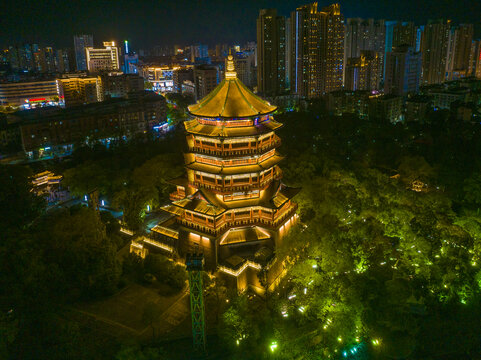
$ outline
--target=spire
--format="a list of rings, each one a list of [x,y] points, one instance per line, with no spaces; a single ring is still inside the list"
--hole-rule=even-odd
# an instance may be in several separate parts
[[[232,80],[237,78],[237,74],[235,71],[234,61],[230,48],[229,50],[229,54],[227,58],[227,62],[225,75],[225,79],[228,80]]]

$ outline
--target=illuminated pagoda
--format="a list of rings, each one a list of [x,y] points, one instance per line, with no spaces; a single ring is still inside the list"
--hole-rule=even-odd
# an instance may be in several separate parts
[[[187,254],[199,251],[205,254],[205,269],[226,277],[228,283],[240,290],[250,287],[261,293],[274,288],[285,272],[283,261],[275,257],[275,250],[287,230],[297,219],[297,205],[291,199],[299,190],[285,186],[280,180],[282,173],[278,165],[282,158],[276,150],[281,142],[275,131],[283,125],[274,120],[272,114],[277,108],[252,93],[237,77],[234,67],[233,57],[228,55],[225,78],[212,92],[196,104],[188,106],[192,120],[185,122],[188,152],[184,155],[187,177],[172,180],[178,189],[170,196],[173,203],[162,208],[172,214],[171,218],[151,228],[151,234],[133,242],[131,250],[145,256],[147,249],[152,251],[161,249],[183,257]]]

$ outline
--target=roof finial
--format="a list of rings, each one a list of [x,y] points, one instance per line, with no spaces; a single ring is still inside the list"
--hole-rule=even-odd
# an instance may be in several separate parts
[[[227,63],[226,67],[225,78],[229,80],[235,79],[237,78],[237,74],[235,71],[234,61],[233,57],[231,53],[231,49],[229,49],[229,54],[227,58]]]

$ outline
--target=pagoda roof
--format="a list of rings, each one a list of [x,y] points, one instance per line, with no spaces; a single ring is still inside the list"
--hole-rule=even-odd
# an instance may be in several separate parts
[[[278,180],[272,183],[267,189],[261,191],[261,196],[258,198],[242,199],[225,202],[219,198],[216,194],[206,189],[200,188],[192,195],[190,195],[183,199],[176,201],[169,205],[164,206],[162,209],[177,216],[182,214],[184,210],[188,210],[194,212],[210,216],[218,216],[228,210],[246,208],[254,206],[259,206],[270,209],[277,209],[281,207],[288,201],[294,197],[300,190],[300,188],[292,188],[285,185]]]
[[[278,107],[272,105],[254,94],[238,79],[234,67],[233,55],[229,55],[227,61],[227,69],[224,80],[210,93],[197,103],[188,107],[189,113],[195,116],[206,117],[241,118],[259,116],[271,113]]]
[[[200,124],[196,119],[184,122],[186,131],[189,133],[211,137],[240,137],[262,135],[280,128],[282,124],[272,119],[264,121],[257,125],[237,127],[231,127]]]
[[[225,245],[236,244],[246,242],[260,241],[265,240],[271,238],[271,235],[264,229],[258,226],[247,226],[249,227],[235,228],[231,229],[227,231],[223,237],[221,238],[220,245]]]
[[[168,180],[168,183],[173,184],[171,185],[181,186],[185,188],[187,188],[188,184],[188,180],[185,176],[182,176]]]
[[[257,164],[246,165],[232,166],[225,166],[225,167],[207,164],[194,161],[194,154],[190,153],[185,155],[186,159],[186,165],[185,165],[188,169],[200,171],[212,174],[225,175],[233,175],[247,173],[251,173],[260,172],[268,169],[279,163],[283,158],[282,156],[277,153],[274,155]]]
[[[181,200],[173,202],[173,205],[180,208],[194,212],[199,213],[206,215],[215,216],[219,215],[226,211],[226,209],[219,207],[204,199],[196,197],[197,193],[196,193],[191,197],[187,197]]]
[[[289,187],[285,185],[282,183],[280,183],[279,187],[276,192],[274,196],[272,197],[270,201],[275,208],[279,208],[283,206],[286,202],[293,198],[302,189],[298,188],[295,188]]]

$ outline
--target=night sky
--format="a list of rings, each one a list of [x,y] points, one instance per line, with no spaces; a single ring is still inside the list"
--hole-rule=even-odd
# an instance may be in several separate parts
[[[135,1],[119,0],[90,0],[86,1],[72,0],[43,1],[1,0],[8,3],[0,6],[0,46],[23,42],[31,42],[58,47],[73,47],[72,35],[78,33],[93,34],[95,43],[99,44],[103,41],[128,39],[134,49],[159,45],[187,44],[201,42],[211,45],[222,42],[231,43],[243,43],[256,38],[255,20],[261,8],[277,8],[280,14],[287,15],[298,6],[309,3],[310,1],[245,0],[241,1],[217,0],[203,1],[171,0],[139,0]],[[340,2],[342,11],[345,17],[369,17],[413,21],[417,24],[424,24],[428,19],[448,18],[457,23],[474,23],[476,27],[476,35],[480,37],[481,0],[418,0],[388,1],[345,0]],[[330,1],[320,1],[318,6],[330,5]]]

